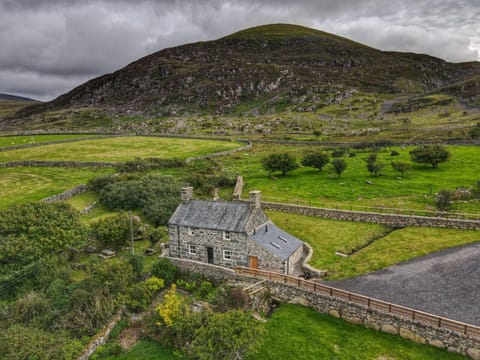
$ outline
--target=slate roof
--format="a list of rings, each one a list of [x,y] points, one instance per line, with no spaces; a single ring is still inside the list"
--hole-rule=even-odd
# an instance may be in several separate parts
[[[251,239],[264,248],[284,260],[288,258],[301,246],[303,246],[303,242],[297,238],[286,232],[278,227],[270,221],[255,230],[255,234],[251,235]]]
[[[256,209],[252,208],[250,202],[236,201],[218,201],[196,200],[192,200],[187,203],[181,203],[176,210],[170,219],[169,224],[199,228],[246,233],[252,232],[254,228],[266,223],[268,219],[261,209]]]

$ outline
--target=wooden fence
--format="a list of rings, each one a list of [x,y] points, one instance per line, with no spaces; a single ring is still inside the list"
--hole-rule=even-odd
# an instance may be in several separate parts
[[[390,303],[347,291],[316,282],[305,280],[301,278],[290,276],[268,271],[242,267],[235,267],[236,273],[262,279],[267,279],[274,282],[286,284],[297,287],[306,291],[313,292],[343,300],[371,309],[405,318],[406,319],[420,322],[427,325],[445,329],[473,337],[480,338],[480,327],[449,319],[435,315],[401,306]]]

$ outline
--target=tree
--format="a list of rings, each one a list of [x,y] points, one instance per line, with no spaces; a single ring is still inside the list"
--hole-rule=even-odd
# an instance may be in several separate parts
[[[345,160],[340,158],[334,158],[331,163],[334,171],[339,177],[347,167],[347,164]]]
[[[315,130],[313,130],[313,135],[318,138],[321,134],[321,131],[317,129]]]
[[[384,166],[384,164],[378,161],[377,160],[377,154],[375,153],[371,153],[373,154],[370,154],[367,160],[367,168],[371,175],[376,177]]]
[[[406,162],[398,161],[393,161],[392,160],[391,165],[393,169],[401,174],[402,179],[406,171],[408,171],[410,168],[410,164]]]
[[[21,271],[27,272],[48,257],[58,258],[58,254],[68,249],[82,245],[85,239],[84,226],[80,223],[78,213],[67,204],[51,203],[34,203],[12,206],[0,211],[0,280],[6,280],[16,272]],[[39,273],[33,272],[32,276]]]
[[[317,169],[321,171],[324,166],[328,163],[330,159],[328,154],[324,152],[309,152],[304,154],[304,156],[301,163],[303,166],[312,167]]]
[[[410,155],[413,162],[420,163],[431,164],[433,168],[438,168],[438,164],[446,161],[449,159],[450,155],[449,151],[445,147],[441,145],[425,145],[416,148],[415,150],[410,151]]]
[[[270,172],[274,172],[279,171],[282,173],[282,176],[285,176],[287,172],[297,169],[299,166],[296,161],[295,157],[287,153],[276,153],[270,155],[262,159],[264,169]]]
[[[98,241],[106,245],[111,245],[117,248],[126,243],[131,239],[131,226],[130,217],[125,213],[120,213],[120,214],[102,219],[92,224],[90,230],[91,235]],[[132,221],[133,231],[135,234],[138,230],[138,224],[136,221]]]
[[[453,192],[449,190],[443,189],[441,190],[440,190],[436,196],[435,203],[438,210],[443,211],[447,211],[451,206]]]

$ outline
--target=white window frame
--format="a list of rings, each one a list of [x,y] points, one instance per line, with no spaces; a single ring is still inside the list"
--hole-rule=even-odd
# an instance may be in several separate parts
[[[189,245],[189,255],[197,255],[196,249],[196,245]]]
[[[228,241],[231,240],[231,232],[229,231],[223,231],[223,239]]]
[[[226,260],[231,260],[232,258],[232,251],[230,250],[223,250],[223,259]]]

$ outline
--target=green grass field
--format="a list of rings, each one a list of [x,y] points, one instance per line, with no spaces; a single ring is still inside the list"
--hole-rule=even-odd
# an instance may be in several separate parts
[[[54,141],[58,141],[74,139],[89,138],[98,136],[99,135],[79,134],[67,134],[63,135],[38,135],[6,136],[0,136],[0,147],[6,147],[22,145]]]
[[[451,159],[445,163],[440,164],[438,169],[434,169],[427,165],[414,164],[402,179],[390,166],[390,161],[403,161],[410,162],[409,152],[413,147],[395,148],[401,155],[392,157],[389,151],[378,152],[378,160],[386,164],[380,176],[372,177],[367,170],[365,160],[370,152],[360,152],[354,157],[345,157],[348,167],[340,177],[333,175],[327,167],[321,172],[313,168],[301,167],[282,177],[275,173],[273,177],[263,169],[261,159],[267,155],[273,153],[288,152],[293,154],[300,160],[304,151],[316,149],[312,146],[290,146],[274,144],[255,144],[253,150],[233,154],[222,159],[228,172],[235,174],[243,174],[245,183],[244,193],[255,189],[261,190],[264,200],[320,206],[335,206],[339,204],[344,208],[359,206],[377,206],[412,209],[433,209],[434,199],[433,193],[445,188],[452,189],[473,186],[480,177],[480,147],[470,146],[450,146]],[[468,211],[477,210],[480,214],[480,206],[476,209],[469,206]],[[461,203],[456,209],[462,210]]]
[[[4,168],[0,169],[0,209],[12,204],[23,203],[31,201],[37,201],[43,198],[57,194],[86,182],[91,178],[113,172],[113,169],[71,168],[53,168],[18,167],[14,168]]]
[[[264,346],[254,355],[247,358],[251,360],[275,360],[279,359],[292,360],[306,360],[329,359],[362,360],[366,359],[379,360],[423,360],[464,359],[464,357],[426,345],[420,345],[393,335],[383,333],[346,322],[317,312],[312,309],[292,304],[282,304],[273,314],[267,323],[267,333],[264,338]]]
[[[183,159],[193,156],[198,156],[220,151],[229,150],[240,146],[240,143],[223,141],[149,137],[135,137],[108,138],[104,138],[96,140],[87,140],[74,143],[54,144],[38,147],[18,150],[0,153],[0,162],[28,160],[73,161],[94,161],[117,162],[132,160],[137,157],[144,158],[154,157],[161,158],[178,158]]]
[[[126,352],[123,353],[117,356],[105,357],[101,357],[101,359],[110,360],[173,360],[178,358],[173,355],[170,351],[164,349],[159,345],[153,341],[141,340]]]
[[[276,212],[268,212],[269,217],[280,227],[311,245],[314,251],[310,264],[319,269],[329,270],[329,279],[348,278],[384,268],[409,259],[444,249],[474,242],[480,241],[480,232],[463,230],[435,228],[407,228],[396,230],[381,237],[389,229],[379,225],[326,219],[314,217]],[[348,257],[335,256],[336,250],[346,254],[352,249],[358,249],[363,245],[368,244],[370,239],[379,239]]]

